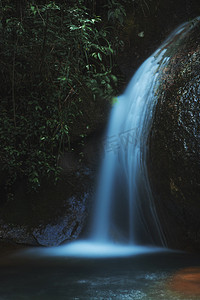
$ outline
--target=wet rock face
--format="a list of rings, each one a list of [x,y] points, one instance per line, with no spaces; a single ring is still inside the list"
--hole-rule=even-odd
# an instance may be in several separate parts
[[[76,239],[81,233],[85,224],[85,220],[87,215],[86,206],[88,200],[89,194],[85,193],[82,197],[78,198],[74,197],[69,198],[65,203],[66,210],[68,211],[68,215],[64,213],[56,218],[52,221],[46,224],[41,224],[30,226],[24,224],[18,225],[10,223],[6,223],[1,220],[0,223],[0,240],[12,241],[18,244],[25,244],[37,246],[57,246],[65,242]]]
[[[175,47],[168,64],[163,70],[158,91],[158,101],[150,137],[150,156],[149,171],[151,184],[160,218],[165,231],[169,246],[184,249],[200,249],[200,39],[199,35],[200,29],[200,25],[197,25],[188,36]]]

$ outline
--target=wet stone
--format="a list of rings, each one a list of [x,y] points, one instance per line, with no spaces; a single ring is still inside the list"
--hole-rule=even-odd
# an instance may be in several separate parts
[[[179,45],[174,44],[166,67],[161,76],[157,90],[157,104],[152,127],[149,138],[150,145],[149,156],[149,174],[152,188],[157,208],[167,239],[168,245],[172,247],[186,250],[197,251],[200,249],[200,228],[199,224],[200,206],[199,196],[200,192],[200,91],[200,49],[199,45],[200,39],[199,33],[200,29],[200,25],[197,25],[185,39]]]

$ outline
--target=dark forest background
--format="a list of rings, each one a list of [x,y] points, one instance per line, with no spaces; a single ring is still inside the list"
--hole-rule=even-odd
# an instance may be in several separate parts
[[[21,0],[17,1],[4,0],[0,1],[0,83],[0,181],[1,203],[13,200],[16,185],[22,181],[27,191],[38,191],[43,178],[48,178],[54,183],[58,182],[62,173],[62,158],[65,153],[76,153],[79,163],[84,162],[85,156],[82,150],[89,136],[105,126],[109,110],[117,95],[122,92],[126,84],[139,64],[151,53],[174,27],[184,21],[191,19],[200,13],[198,1],[132,0],[105,0],[41,1],[37,0],[33,1]]]

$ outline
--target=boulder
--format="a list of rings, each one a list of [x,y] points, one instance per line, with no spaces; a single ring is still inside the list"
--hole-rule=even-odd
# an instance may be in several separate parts
[[[64,242],[66,242],[77,238],[81,233],[85,224],[85,220],[87,215],[86,210],[86,202],[87,204],[89,194],[84,194],[82,198],[78,199],[74,197],[72,197],[66,201],[66,205],[68,213],[58,217],[53,221],[47,224],[40,224],[36,226],[31,227],[27,225],[18,225],[10,223],[5,223],[1,220],[0,227],[0,239],[14,242],[18,244],[24,244],[36,246],[57,246]]]
[[[200,34],[200,23],[183,39],[169,48],[171,52],[165,55],[170,55],[170,60],[162,71],[157,92],[158,101],[156,107],[154,119],[149,138],[149,162],[148,167],[150,180],[158,212],[167,240],[169,246],[175,248],[193,250],[200,249],[200,142]]]

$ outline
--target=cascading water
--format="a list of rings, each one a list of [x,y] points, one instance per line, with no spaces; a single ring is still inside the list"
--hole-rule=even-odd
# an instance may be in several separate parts
[[[110,119],[105,141],[105,154],[100,172],[96,198],[96,206],[93,219],[91,236],[87,240],[74,242],[64,246],[43,250],[44,255],[79,256],[84,256],[88,257],[93,256],[116,256],[131,255],[135,253],[141,253],[159,250],[155,246],[166,247],[164,236],[157,216],[149,183],[146,164],[148,139],[149,132],[156,103],[155,90],[156,92],[156,85],[159,80],[159,73],[165,66],[170,57],[166,53],[168,49],[173,49],[173,42],[183,39],[194,25],[195,22],[184,24],[174,31],[158,50],[144,62],[133,77],[126,90],[123,95],[119,97],[111,112]]]
[[[146,148],[148,135],[151,124],[153,109],[155,105],[154,89],[158,74],[158,69],[163,67],[168,59],[167,57],[163,59],[163,56],[166,50],[165,49],[157,56],[158,51],[144,62],[142,66],[137,71],[124,94],[118,98],[118,101],[113,109],[110,119],[110,123],[108,128],[105,149],[106,154],[102,166],[97,195],[97,205],[94,217],[92,239],[104,243],[111,241],[113,228],[111,205],[113,200],[117,196],[115,192],[118,187],[116,183],[116,174],[119,178],[124,175],[126,177],[127,195],[128,200],[127,215],[129,226],[128,242],[131,244],[137,244],[141,234],[153,240],[153,236],[149,231],[148,224],[146,224],[141,207],[142,201],[148,206],[148,216],[151,221],[151,228],[153,228],[154,234],[157,238],[160,245],[164,245],[163,237],[153,205],[151,191],[149,185],[146,167]],[[126,205],[123,198],[121,205]],[[139,191],[142,187],[143,191]]]

